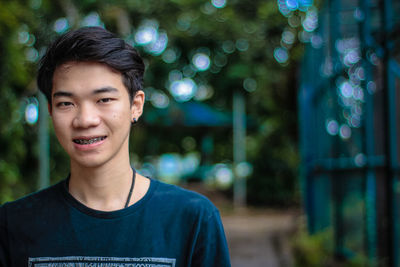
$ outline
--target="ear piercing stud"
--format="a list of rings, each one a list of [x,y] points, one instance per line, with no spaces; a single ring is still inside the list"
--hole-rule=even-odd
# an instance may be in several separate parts
[[[132,123],[132,124],[136,124],[137,123],[137,119],[135,118],[133,118]]]

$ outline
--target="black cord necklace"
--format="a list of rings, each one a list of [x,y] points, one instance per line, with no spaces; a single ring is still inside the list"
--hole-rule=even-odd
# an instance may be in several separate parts
[[[131,197],[134,187],[135,181],[136,173],[135,169],[132,169],[133,171],[132,181],[129,193],[127,199],[126,203],[124,207],[125,208],[127,208],[129,204]]]
[[[136,171],[133,167],[132,169],[133,170],[132,181],[129,193],[124,208],[127,208],[131,199],[131,197],[133,192],[135,181],[136,175]],[[66,188],[69,193],[69,184],[70,174],[69,174],[66,180]]]

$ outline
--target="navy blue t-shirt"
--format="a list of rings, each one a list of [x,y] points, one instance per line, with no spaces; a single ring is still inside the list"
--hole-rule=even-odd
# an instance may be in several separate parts
[[[0,267],[25,266],[165,266],[230,266],[229,254],[223,228],[218,211],[210,201],[199,194],[151,179],[149,190],[143,198],[132,206],[121,210],[106,212],[91,209],[79,202],[69,194],[64,181],[44,190],[13,202],[7,203],[0,207]]]

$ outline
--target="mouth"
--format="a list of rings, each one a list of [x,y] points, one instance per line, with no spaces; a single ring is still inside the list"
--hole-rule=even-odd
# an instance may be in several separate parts
[[[80,145],[87,145],[96,143],[101,141],[107,138],[107,136],[99,136],[101,137],[85,138],[79,138],[73,139],[73,142]]]

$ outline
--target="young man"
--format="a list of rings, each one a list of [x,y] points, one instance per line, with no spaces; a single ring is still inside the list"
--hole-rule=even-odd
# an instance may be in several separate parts
[[[141,176],[130,165],[128,146],[131,124],[136,122],[142,114],[145,96],[142,90],[144,64],[136,50],[119,38],[101,27],[86,27],[65,34],[57,39],[48,49],[41,62],[38,77],[38,86],[48,99],[50,113],[58,140],[70,157],[70,175],[63,181],[51,187],[0,207],[0,266],[8,267],[17,266],[230,266],[226,240],[218,211],[211,202],[196,193]]]

